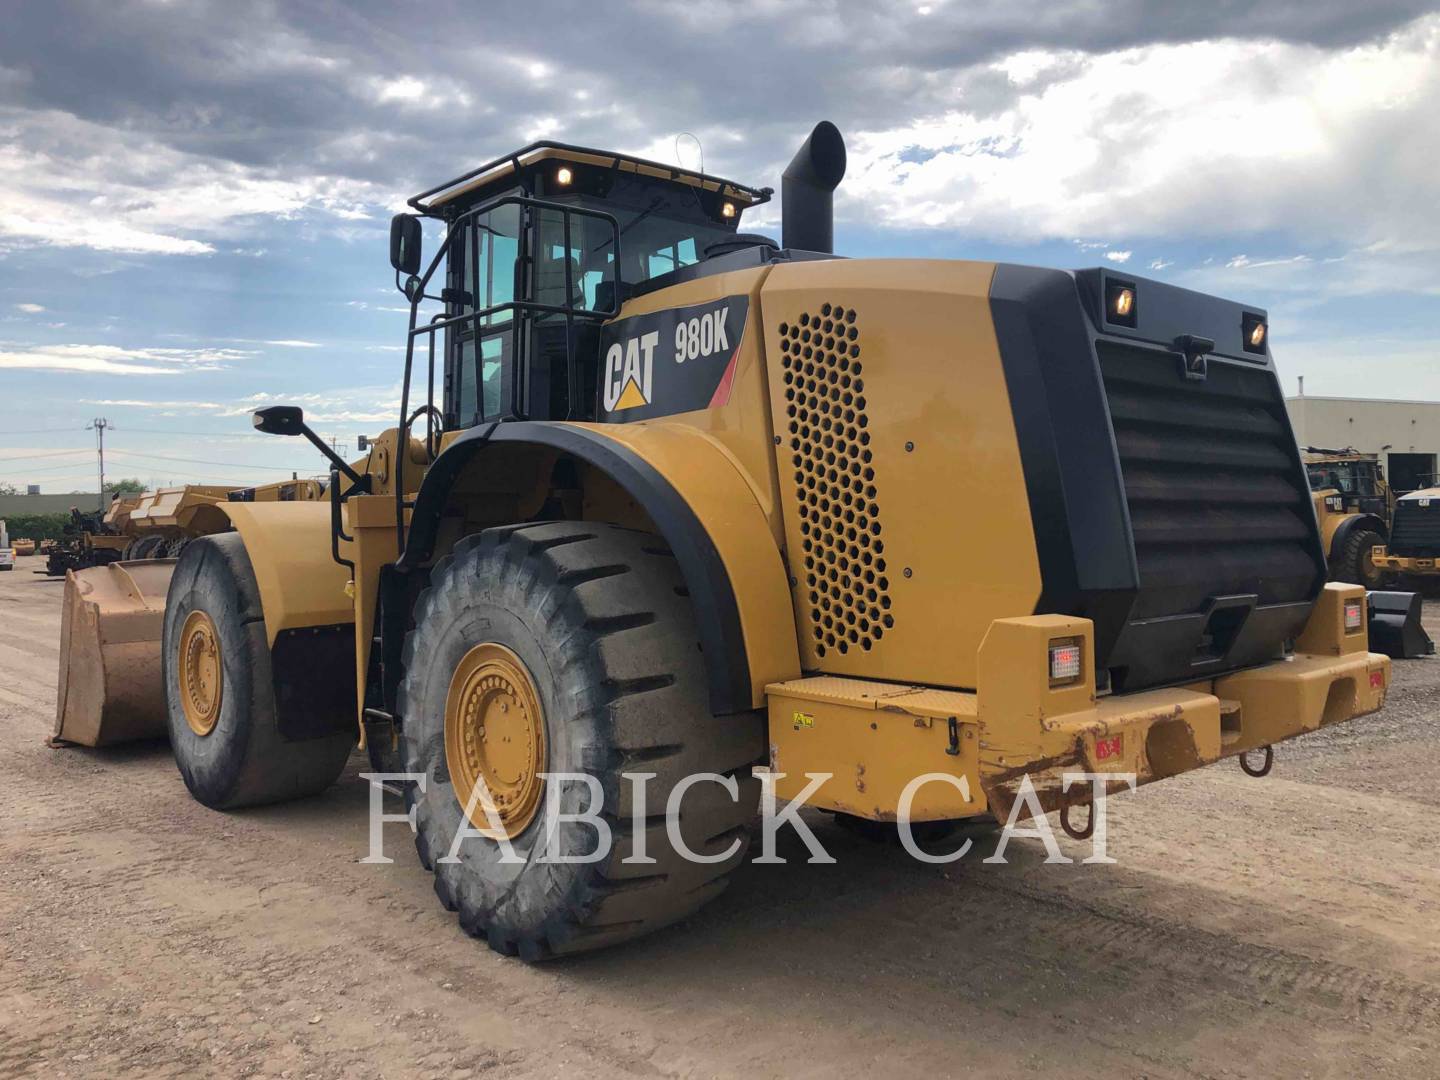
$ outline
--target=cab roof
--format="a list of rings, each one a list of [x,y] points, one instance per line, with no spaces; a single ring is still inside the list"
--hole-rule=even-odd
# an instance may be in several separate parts
[[[408,205],[423,214],[432,213],[462,197],[478,197],[490,189],[510,187],[527,168],[548,160],[558,160],[578,164],[606,167],[614,170],[691,186],[752,206],[767,202],[773,193],[771,188],[755,188],[696,171],[615,152],[550,141],[539,141],[489,162],[454,179],[420,193],[408,200]]]
[[[1440,487],[1432,486],[1410,492],[1400,497],[1399,501],[1405,502],[1425,500],[1440,500]]]

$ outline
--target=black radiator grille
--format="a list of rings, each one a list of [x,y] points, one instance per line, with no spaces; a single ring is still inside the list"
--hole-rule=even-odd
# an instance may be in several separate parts
[[[1277,381],[1268,370],[1212,361],[1206,380],[1186,380],[1180,375],[1180,358],[1101,340],[1097,346],[1132,524],[1141,587],[1129,621],[1200,612],[1212,597],[1255,594],[1259,606],[1307,601],[1323,576],[1308,482],[1297,456]]]
[[[1422,506],[1417,500],[1403,499],[1397,502],[1394,515],[1389,551],[1393,554],[1403,557],[1440,558],[1440,496],[1435,496],[1428,506]]]

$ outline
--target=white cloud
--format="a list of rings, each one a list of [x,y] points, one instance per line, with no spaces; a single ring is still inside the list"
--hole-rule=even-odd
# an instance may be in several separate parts
[[[1440,174],[1430,162],[1434,141],[1423,138],[1440,108],[1440,19],[1427,16],[1375,43],[1334,51],[1280,42],[1230,39],[1146,46],[1096,55],[1015,53],[990,67],[1027,91],[991,114],[955,110],[891,129],[860,131],[850,137],[850,171],[840,193],[845,210],[907,226],[953,228],[1018,242],[1099,234],[1121,240],[1148,236],[1245,235],[1280,232],[1348,246],[1400,241],[1434,251],[1440,248],[1440,219],[1428,209],[1440,200]]]
[[[345,218],[369,217],[369,205],[386,205],[391,195],[366,182],[313,173],[291,179],[263,170],[183,152],[132,129],[89,122],[59,110],[27,111],[0,106],[0,240],[63,247],[84,247],[99,251],[153,255],[207,255],[216,251],[215,241],[250,229],[244,220],[255,215],[288,218],[310,210]]]
[[[0,350],[0,368],[84,372],[100,374],[161,375],[223,368],[232,362],[250,358],[254,353],[241,350],[208,348],[190,349],[161,348],[131,349],[108,345],[90,344],[65,344],[42,346],[25,346]]]
[[[1122,264],[1129,261],[1132,255],[1132,251],[1128,250],[1111,250],[1106,252],[1104,257],[1108,260],[1118,264]]]
[[[28,314],[36,314],[43,313],[46,309],[40,304],[28,303],[19,303],[14,306],[19,310]]]
[[[296,405],[306,408],[306,422],[314,424],[384,424],[392,426],[397,422],[400,404],[400,387],[396,385],[357,387],[329,392],[258,392],[241,399],[222,415],[248,415],[254,408],[270,403]]]
[[[377,78],[372,81],[372,87],[376,100],[382,102],[394,102],[415,103],[421,101],[427,93],[427,87],[425,82],[415,77],[407,75],[391,79]]]
[[[1149,263],[1149,269],[1156,271],[1161,271],[1173,265],[1173,260],[1165,260],[1161,258],[1156,258]]]
[[[81,402],[84,404],[117,407],[192,410],[220,410],[228,408],[222,403],[199,401],[173,401],[138,399],[92,399]]]
[[[322,347],[321,343],[304,340],[294,339],[281,339],[277,340],[266,340],[262,343],[273,346],[295,348],[318,348]]]

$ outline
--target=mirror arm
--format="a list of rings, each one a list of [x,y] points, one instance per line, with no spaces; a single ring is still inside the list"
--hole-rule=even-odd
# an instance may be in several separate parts
[[[304,425],[301,432],[330,462],[335,468],[349,479],[353,485],[350,494],[358,490],[368,490],[369,485],[368,478],[360,475],[328,444],[323,441],[308,425]]]

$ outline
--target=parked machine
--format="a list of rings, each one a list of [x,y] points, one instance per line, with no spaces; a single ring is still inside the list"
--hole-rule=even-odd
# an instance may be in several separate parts
[[[1418,584],[1440,582],[1440,486],[1407,493],[1395,501],[1394,526],[1389,544],[1376,552],[1376,563],[1382,569]]]
[[[1336,450],[1306,446],[1304,457],[1332,580],[1356,583],[1373,590],[1384,584],[1384,573],[1374,560],[1375,549],[1384,545],[1389,535],[1394,496],[1386,481],[1377,455],[1358,452],[1352,448]]]
[[[5,521],[0,519],[0,571],[13,571],[15,555],[12,548]]]
[[[290,406],[257,410],[257,430],[309,439],[332,463],[327,503],[215,503],[234,530],[193,539],[176,561],[164,604],[153,612],[167,729],[184,782],[201,803],[224,810],[315,793],[334,781],[356,743],[421,779],[406,785],[420,856],[443,903],[494,949],[532,959],[626,941],[684,916],[720,892],[743,857],[766,765],[779,795],[862,820],[893,823],[907,804],[913,821],[1006,817],[1026,790],[1065,821],[1092,789],[1063,781],[1068,770],[1159,780],[1379,709],[1390,681],[1389,659],[1368,651],[1362,587],[1327,582],[1326,553],[1270,354],[1265,311],[1108,268],[1069,272],[981,262],[836,257],[830,203],[846,162],[839,131],[819,124],[784,173],[782,244],[737,227],[772,191],[611,152],[538,142],[416,196],[392,225],[391,262],[412,310],[399,416],[357,462],[343,461]],[[617,842],[600,861],[547,862],[534,857],[548,836],[562,858],[593,852],[597,829],[560,813],[599,811]],[[422,264],[421,219],[446,227],[441,248]],[[633,773],[648,773],[648,809],[638,816]],[[671,798],[681,806],[676,829],[663,822]]]
[[[106,523],[106,515],[98,512],[83,513],[76,507],[71,507],[70,520],[64,525],[60,541],[54,544],[47,553],[46,570],[36,572],[61,577],[70,571],[105,565],[120,560],[128,542],[127,538],[113,526]]]

